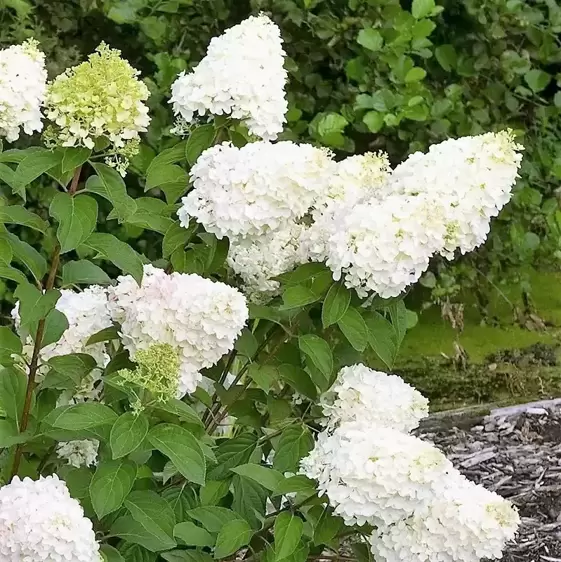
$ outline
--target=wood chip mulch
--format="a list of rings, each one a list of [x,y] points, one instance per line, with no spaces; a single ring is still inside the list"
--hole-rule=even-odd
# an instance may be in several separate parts
[[[517,540],[507,547],[502,562],[561,562],[561,399],[495,410],[484,418],[470,419],[467,424],[460,419],[452,422],[434,418],[422,427],[420,432],[424,438],[432,441],[441,448],[460,471],[468,478],[509,499],[518,507],[522,522]]]

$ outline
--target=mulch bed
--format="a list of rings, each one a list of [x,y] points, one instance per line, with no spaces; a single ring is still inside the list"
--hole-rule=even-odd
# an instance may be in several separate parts
[[[455,465],[466,477],[511,500],[519,509],[522,522],[517,540],[509,545],[502,558],[503,562],[561,562],[561,400],[553,400],[495,410],[485,417],[460,416],[451,420],[444,417],[431,418],[420,430],[424,438],[432,441],[441,448]]]

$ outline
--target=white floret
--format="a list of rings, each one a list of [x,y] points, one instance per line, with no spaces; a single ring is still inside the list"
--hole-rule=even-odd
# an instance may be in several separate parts
[[[56,453],[59,458],[66,460],[69,465],[78,468],[83,466],[88,467],[96,465],[99,445],[99,441],[92,439],[88,439],[84,440],[76,440],[65,442],[60,442],[57,446]]]

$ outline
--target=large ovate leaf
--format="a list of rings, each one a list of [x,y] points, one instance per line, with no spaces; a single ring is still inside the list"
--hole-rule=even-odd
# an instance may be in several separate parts
[[[298,340],[300,350],[309,357],[313,364],[328,378],[330,377],[333,370],[333,357],[331,349],[328,343],[323,339],[313,334],[306,334],[299,337]]]
[[[12,205],[10,206],[0,206],[0,224],[16,224],[28,227],[44,233],[49,224],[40,217],[26,208],[20,205]]]
[[[177,524],[174,528],[173,533],[174,537],[182,540],[187,546],[212,547],[216,543],[216,538],[204,529],[196,525],[190,521],[186,521]]]
[[[276,448],[273,464],[274,468],[282,473],[287,472],[296,472],[301,459],[306,456],[313,447],[313,438],[308,428],[304,425],[287,427],[283,432]]]
[[[277,470],[256,464],[249,463],[230,469],[235,473],[243,477],[251,479],[255,481],[264,487],[272,491],[276,489],[284,478],[283,474]]]
[[[338,326],[354,349],[360,352],[364,351],[368,345],[369,337],[369,330],[360,312],[355,307],[349,307],[343,316],[338,320]]]
[[[336,323],[344,316],[351,302],[351,292],[341,283],[334,283],[329,290],[325,298],[322,308],[322,322],[324,329]]]
[[[74,197],[65,193],[58,193],[53,199],[50,206],[50,215],[58,221],[57,237],[61,247],[61,253],[65,253],[76,248],[84,242],[94,230],[96,225],[98,210],[97,202],[92,198],[85,195],[79,195]]]
[[[188,511],[187,514],[190,518],[200,522],[206,530],[212,533],[219,532],[225,524],[231,521],[239,519],[239,516],[233,511],[224,507],[212,506],[202,506]]]
[[[62,282],[63,286],[84,284],[89,285],[94,284],[105,285],[110,283],[111,279],[103,269],[87,260],[79,260],[75,261],[71,261],[64,264],[62,270]]]
[[[148,419],[142,413],[138,414],[127,412],[119,417],[115,422],[111,430],[110,439],[110,445],[113,458],[117,459],[128,455],[139,447],[148,433],[149,425]]]
[[[217,538],[214,554],[215,559],[224,558],[234,553],[243,546],[248,544],[253,534],[253,531],[247,522],[242,519],[236,519],[225,524],[220,531]]]
[[[190,481],[199,484],[204,485],[206,472],[206,463],[204,454],[198,441],[190,432],[180,426],[169,424],[159,424],[151,429],[148,434],[147,438],[151,445],[157,449],[169,458],[180,473]]]
[[[123,503],[125,499],[129,494],[133,486],[137,473],[137,467],[132,461],[121,459],[117,460],[104,461],[99,464],[89,486],[92,504],[97,515],[100,518],[118,509]]]
[[[52,411],[42,422],[55,428],[73,430],[90,429],[95,427],[114,423],[117,418],[117,414],[110,408],[104,404],[93,402],[87,402],[65,406],[61,406]]]
[[[187,140],[185,150],[186,158],[189,164],[193,165],[196,161],[202,152],[212,146],[216,135],[216,131],[213,124],[205,124],[207,125],[202,125],[192,130]]]
[[[274,528],[275,544],[274,542],[275,558],[276,561],[282,560],[291,555],[296,549],[302,536],[303,528],[303,521],[298,517],[291,513],[285,512],[278,515],[275,521]]]
[[[19,239],[15,234],[5,232],[0,234],[0,241],[6,241],[10,246],[12,250],[14,258],[25,266],[31,273],[37,282],[41,281],[47,272],[47,263],[45,259],[37,250],[27,243]]]

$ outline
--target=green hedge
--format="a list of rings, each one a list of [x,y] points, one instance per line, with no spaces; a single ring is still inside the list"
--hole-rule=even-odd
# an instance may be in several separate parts
[[[451,136],[468,135],[509,126],[519,133],[526,150],[522,174],[514,199],[496,222],[486,246],[473,255],[452,265],[437,262],[423,283],[432,289],[432,299],[457,298],[460,288],[476,288],[484,306],[486,287],[516,276],[524,293],[530,290],[524,273],[531,266],[557,267],[561,258],[561,214],[556,191],[561,177],[561,145],[558,141],[561,118],[561,8],[555,1],[489,0],[403,0],[144,0],[0,0],[0,44],[11,44],[32,35],[39,39],[53,65],[50,70],[54,75],[92,51],[102,38],[118,49],[142,71],[150,87],[153,119],[145,153],[168,142],[171,113],[165,99],[176,73],[193,65],[201,58],[211,37],[250,14],[260,11],[268,12],[282,28],[288,54],[290,112],[287,138],[317,141],[343,153],[386,150],[395,164],[409,153]],[[141,232],[120,232],[123,237],[136,238],[141,246],[147,243]]]

